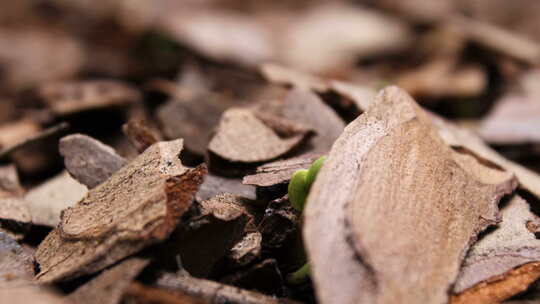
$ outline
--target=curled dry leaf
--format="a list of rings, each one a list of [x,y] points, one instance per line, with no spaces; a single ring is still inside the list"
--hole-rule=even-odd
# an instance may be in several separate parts
[[[300,133],[287,138],[281,138],[276,131],[270,128],[251,111],[246,109],[237,108],[233,108],[224,112],[218,127],[216,133],[212,138],[208,146],[209,151],[226,160],[232,162],[253,163],[271,160],[287,153],[300,143],[307,133],[305,132]]]
[[[528,203],[516,194],[501,210],[502,216],[502,221],[496,229],[483,236],[480,240],[471,247],[461,267],[459,276],[454,286],[454,293],[468,292],[465,290],[484,281],[488,281],[493,278],[504,274],[516,267],[527,263],[540,261],[540,240],[536,240],[535,231],[540,225],[540,219],[531,212]],[[531,227],[536,227],[532,232]]]
[[[471,243],[479,232],[499,220],[497,205],[499,199],[516,187],[516,180],[511,174],[484,166],[470,155],[454,152],[439,136],[428,115],[405,93],[394,86],[382,91],[368,111],[351,123],[335,143],[308,196],[304,232],[318,298],[321,303],[442,303],[448,300],[447,292],[458,275],[458,269]]]
[[[295,171],[302,169],[308,169],[314,161],[318,159],[321,155],[320,153],[309,153],[283,160],[274,161],[257,167],[255,174],[245,176],[242,181],[243,184],[250,185],[254,185],[262,187],[267,187],[288,182]]]
[[[117,154],[113,148],[89,136],[81,134],[74,134],[63,137],[60,141],[59,146],[60,153],[64,158],[64,163],[67,170],[76,180],[85,185],[90,189],[95,187],[106,180],[127,163],[127,160]]]
[[[130,258],[124,261],[123,261],[109,269],[105,270],[97,276],[92,279],[67,296],[67,299],[79,304],[91,304],[95,303],[106,304],[116,304],[120,302],[124,293],[138,274],[148,265],[149,261],[141,258]]]
[[[57,281],[98,271],[133,253],[138,251],[146,246],[166,239],[176,226],[179,219],[188,209],[207,169],[204,166],[189,170],[183,167],[179,159],[179,154],[182,148],[182,140],[156,143],[127,165],[118,171],[105,182],[92,189],[85,198],[76,205],[65,210],[62,214],[60,223],[56,229],[51,232],[39,246],[35,255],[41,269],[36,278],[41,282]]]
[[[30,253],[22,247],[13,239],[3,232],[0,232],[0,290],[7,289],[23,285],[30,284],[33,279],[33,259]]]
[[[81,184],[72,178],[66,170],[58,175],[33,188],[25,194],[25,199],[28,203],[32,218],[33,224],[54,227],[60,222],[60,215],[63,210],[74,205],[85,197],[88,191],[87,187]]]
[[[90,110],[118,106],[124,106],[137,101],[141,100],[141,94],[135,89],[122,82],[113,80],[93,80],[90,81],[54,82],[44,84],[37,89],[37,94],[52,111],[54,113],[58,115],[65,115]]]

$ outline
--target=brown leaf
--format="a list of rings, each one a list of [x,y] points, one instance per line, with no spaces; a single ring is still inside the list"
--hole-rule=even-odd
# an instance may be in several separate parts
[[[113,148],[91,137],[81,134],[73,134],[62,138],[59,143],[59,150],[64,159],[65,166],[67,170],[76,180],[85,185],[90,189],[95,187],[106,180],[127,163],[127,160],[117,154]]]
[[[480,303],[499,303],[504,300],[509,298],[514,295],[526,290],[528,286],[539,278],[540,278],[540,262],[533,262],[521,266],[507,272],[486,282],[481,283],[459,294],[452,297],[450,302],[451,304]]]
[[[473,245],[469,251],[461,267],[459,276],[454,285],[454,293],[460,293],[469,288],[484,281],[488,281],[492,278],[503,274],[521,265],[532,262],[540,261],[540,240],[537,240],[534,232],[528,229],[531,225],[538,227],[540,224],[540,219],[530,211],[528,203],[516,194],[501,210],[502,217],[502,221],[497,228],[481,238],[478,242]]]
[[[109,269],[105,270],[100,274],[67,296],[67,299],[71,300],[73,303],[84,304],[91,304],[95,303],[106,304],[116,304],[120,302],[124,293],[129,287],[136,276],[148,265],[149,261],[138,258],[130,258]]]
[[[62,82],[48,83],[43,85],[38,88],[37,94],[53,112],[58,115],[65,115],[90,110],[118,106],[124,106],[142,99],[139,92],[133,88],[121,82],[112,80],[93,80],[91,81]]]
[[[253,163],[271,160],[280,156],[288,152],[301,142],[306,134],[305,132],[286,138],[282,138],[273,130],[267,126],[253,114],[250,110],[237,108],[233,108],[224,112],[215,135],[212,138],[208,146],[209,151],[228,161],[233,162]]]
[[[3,232],[0,232],[0,290],[7,289],[30,284],[33,279],[33,259],[30,253],[23,248],[13,239]]]
[[[497,202],[505,193],[509,193],[516,187],[516,181],[511,174],[484,166],[470,155],[455,152],[440,138],[429,117],[407,94],[394,86],[382,91],[368,111],[349,125],[334,145],[308,196],[304,232],[318,298],[321,303],[441,303],[447,301],[447,292],[458,275],[459,266],[470,244],[478,233],[499,220]]]
[[[59,223],[61,211],[74,205],[85,197],[88,191],[87,187],[79,183],[70,176],[66,170],[60,174],[33,188],[26,193],[25,197],[32,216],[32,222],[35,224],[54,227]]]
[[[164,240],[174,229],[180,217],[189,207],[206,171],[205,166],[189,170],[183,167],[178,157],[182,147],[182,140],[156,143],[127,165],[118,171],[105,182],[92,189],[85,198],[76,205],[65,210],[62,214],[59,226],[48,235],[38,248],[35,258],[42,268],[37,277],[40,282],[57,281],[98,271],[129,255],[138,251],[148,245]]]
[[[248,185],[254,185],[264,187],[271,186],[288,182],[293,174],[298,170],[309,168],[313,162],[322,155],[318,153],[310,153],[283,160],[280,160],[264,164],[258,167],[255,174],[244,176],[242,183]]]

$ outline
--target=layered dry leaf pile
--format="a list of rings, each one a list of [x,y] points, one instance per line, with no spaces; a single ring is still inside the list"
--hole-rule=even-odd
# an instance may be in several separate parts
[[[231,303],[245,304],[318,303],[325,304],[386,303],[540,303],[540,3],[534,0],[348,1],[301,0],[113,1],[44,1],[21,0],[0,2],[0,303],[81,304],[151,303],[156,304]],[[294,172],[308,168],[323,155],[327,157],[308,193],[305,209],[301,213],[289,202],[288,185]],[[307,262],[312,270],[308,279],[294,283],[287,278]]]

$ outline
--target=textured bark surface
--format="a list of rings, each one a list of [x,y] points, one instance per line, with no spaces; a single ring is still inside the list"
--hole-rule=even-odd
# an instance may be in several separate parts
[[[517,195],[516,195],[501,209],[502,221],[495,230],[491,231],[485,235],[471,247],[461,267],[459,276],[454,286],[454,292],[458,293],[481,282],[503,274],[518,266],[532,262],[540,261],[540,241],[536,238],[535,233],[540,225],[540,219],[530,211],[530,208],[527,202]]]
[[[146,120],[140,119],[131,119],[122,126],[122,131],[128,138],[130,142],[136,149],[140,153],[141,153],[153,144],[162,140],[162,137],[158,130],[154,129]]]
[[[538,279],[540,276],[540,262],[532,262],[513,269],[499,276],[493,277],[489,281],[481,283],[469,289],[458,295],[452,296],[450,303],[455,304],[478,303],[478,304],[499,303],[512,296],[526,290],[528,286]]]
[[[76,205],[65,210],[62,214],[59,226],[49,234],[36,251],[36,259],[41,269],[37,276],[39,282],[50,282],[95,272],[104,268],[150,244],[166,239],[174,229],[182,214],[187,211],[206,172],[205,166],[189,170],[183,167],[179,159],[179,154],[182,148],[182,140],[157,143],[120,170],[104,183],[91,190],[85,198]]]
[[[117,154],[113,148],[91,137],[81,134],[74,134],[61,138],[59,145],[59,150],[64,159],[65,166],[67,170],[76,180],[85,185],[90,189],[95,187],[107,179],[127,163],[127,160]]]
[[[0,290],[32,284],[33,276],[33,259],[31,253],[22,247],[13,239],[3,232],[0,232]]]
[[[322,155],[318,153],[308,153],[300,156],[268,163],[258,167],[255,174],[245,176],[242,181],[242,184],[266,187],[287,182],[291,179],[291,177],[297,170],[309,168],[312,163]]]
[[[512,191],[517,183],[511,174],[484,166],[471,155],[455,152],[440,138],[429,117],[407,94],[393,86],[381,92],[372,106],[361,116],[349,125],[334,145],[310,192],[306,209],[304,235],[312,265],[313,277],[320,303],[442,303],[448,300],[447,292],[457,276],[460,264],[476,235],[488,226],[499,221],[497,202],[503,195]]]
[[[32,222],[35,224],[54,227],[60,222],[60,215],[63,210],[74,205],[85,197],[88,192],[87,187],[81,184],[72,178],[66,170],[58,175],[35,187],[26,193],[25,199],[28,203],[30,211],[32,215]]]
[[[276,131],[269,127],[252,112],[245,109],[235,108],[228,110],[223,114],[215,135],[211,140],[208,146],[209,151],[228,161],[233,162],[253,163],[271,160],[276,158],[288,152],[301,142],[307,132],[301,132],[289,137],[283,138],[278,135]]]
[[[105,304],[116,304],[120,302],[125,291],[129,287],[136,276],[148,265],[149,261],[141,258],[130,258],[109,269],[105,270],[97,276],[92,279],[67,296],[67,299],[74,303],[83,304],[92,304],[96,303]]]
[[[103,108],[118,106],[125,106],[131,103],[139,101],[142,97],[138,91],[122,82],[111,80],[101,80],[95,81],[92,80],[88,81],[47,83],[38,88],[38,95],[53,112],[58,115],[65,115],[82,111]]]
[[[0,166],[0,231],[4,232],[17,239],[23,238],[26,231],[27,231],[32,220],[31,212],[29,208],[28,203],[23,197],[24,190],[21,187],[15,166],[12,165]]]
[[[215,175],[210,173],[206,177],[204,181],[196,195],[196,200],[201,202],[215,196],[219,194],[228,193],[233,194],[244,197],[248,199],[256,199],[255,187],[248,185],[243,184],[239,178],[221,177],[223,176]]]

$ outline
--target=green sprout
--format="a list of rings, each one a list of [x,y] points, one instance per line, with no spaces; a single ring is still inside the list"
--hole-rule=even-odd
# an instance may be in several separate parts
[[[323,164],[326,159],[326,156],[322,156],[313,163],[308,170],[304,169],[296,171],[293,175],[289,183],[288,190],[289,201],[290,201],[292,206],[298,211],[302,212],[305,206],[306,199],[310,189],[317,175]]]
[[[304,209],[309,191],[326,159],[326,156],[322,156],[311,165],[309,169],[304,169],[296,171],[293,175],[289,183],[288,190],[289,201],[294,208],[301,213]],[[310,274],[310,264],[306,263],[301,268],[294,272],[287,275],[286,282],[292,285],[300,284],[306,281]]]

